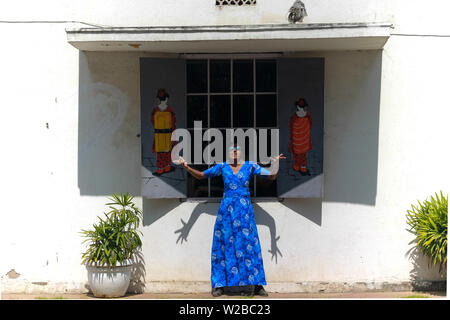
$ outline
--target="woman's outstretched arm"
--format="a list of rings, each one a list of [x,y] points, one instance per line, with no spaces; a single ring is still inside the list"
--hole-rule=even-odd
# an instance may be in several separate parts
[[[286,159],[286,157],[282,154],[281,154],[274,158],[271,158],[272,164],[272,169],[270,174],[268,177],[269,180],[275,180],[277,177],[278,172],[279,168],[279,160],[282,159]]]
[[[174,161],[175,164],[179,164],[180,165],[189,173],[195,178],[201,180],[201,179],[205,179],[206,177],[204,173],[195,169],[191,168],[187,163],[182,157],[178,157],[180,158],[176,161]]]

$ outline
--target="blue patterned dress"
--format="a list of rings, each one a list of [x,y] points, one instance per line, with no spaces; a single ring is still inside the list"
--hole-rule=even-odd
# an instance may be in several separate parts
[[[214,228],[211,261],[211,283],[213,288],[228,286],[266,285],[266,283],[260,244],[252,206],[251,204],[249,186],[252,175],[270,175],[269,171],[255,163],[246,161],[235,175],[230,165],[226,162],[217,164],[203,172],[207,178],[222,175],[224,183],[224,194],[218,212]]]

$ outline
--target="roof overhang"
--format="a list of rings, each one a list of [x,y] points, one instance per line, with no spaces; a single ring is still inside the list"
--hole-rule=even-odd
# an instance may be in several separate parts
[[[392,23],[321,23],[317,24],[276,24],[221,26],[190,26],[168,27],[132,27],[100,28],[66,28],[68,42],[78,49],[86,51],[134,51],[184,53],[254,52],[277,52],[339,50],[371,50],[382,49],[389,37],[392,27]]]

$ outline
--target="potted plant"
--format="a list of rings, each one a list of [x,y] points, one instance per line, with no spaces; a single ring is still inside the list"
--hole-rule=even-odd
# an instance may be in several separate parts
[[[108,198],[111,202],[107,203],[111,211],[104,213],[105,218],[98,217],[99,222],[93,225],[93,229],[81,231],[82,236],[86,238],[82,243],[88,243],[88,247],[82,255],[82,264],[85,264],[88,272],[88,282],[95,297],[117,297],[124,296],[130,283],[131,271],[136,257],[140,252],[142,244],[139,234],[143,235],[138,229],[142,218],[142,214],[132,201],[134,197],[128,193],[124,194],[113,194]]]
[[[440,195],[436,193],[434,198],[433,195],[430,200],[426,200],[422,202],[418,201],[418,206],[412,205],[412,210],[408,210],[407,217],[407,222],[410,227],[409,231],[416,236],[415,240],[417,248],[426,256],[429,258],[429,265],[438,265],[440,273],[446,267],[447,261],[447,243],[448,221],[448,195],[445,197],[441,190]]]

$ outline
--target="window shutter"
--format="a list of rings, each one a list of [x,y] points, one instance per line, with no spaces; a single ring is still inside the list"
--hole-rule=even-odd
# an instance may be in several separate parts
[[[164,88],[169,95],[168,105],[172,109],[176,119],[176,128],[185,128],[185,93],[186,87],[185,64],[185,60],[178,59],[140,58],[140,86],[141,108],[141,143],[142,147],[141,160],[141,188],[142,196],[148,198],[186,198],[186,174],[180,166],[174,166],[170,161],[170,153],[169,156],[169,162],[173,171],[157,174],[158,167],[157,162],[157,153],[153,152],[154,148],[155,128],[151,122],[152,112],[157,105],[156,98],[158,89]],[[162,146],[166,145],[166,136],[162,135],[156,135]],[[161,117],[160,126],[164,127],[160,132],[166,132],[165,125],[167,117]],[[159,157],[164,158],[165,155],[161,153]]]
[[[278,198],[315,198],[322,197],[323,173],[323,134],[324,112],[324,58],[279,58],[278,63],[278,111],[280,134],[280,152],[288,158],[280,161],[280,168],[277,181]],[[311,129],[305,131],[305,126],[306,121],[294,118],[295,124],[291,131],[290,124],[291,118],[296,112],[295,102],[297,98],[304,98],[308,105],[307,110],[310,114],[312,122]],[[309,173],[305,175],[294,169],[294,164],[302,164],[302,159],[306,159],[306,167]],[[295,137],[297,145],[291,153],[289,148],[291,134]],[[301,152],[306,149],[303,144],[307,143],[310,136],[312,149],[306,152]]]

